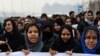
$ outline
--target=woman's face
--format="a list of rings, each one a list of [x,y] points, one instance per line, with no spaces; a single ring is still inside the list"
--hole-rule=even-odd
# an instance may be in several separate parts
[[[39,36],[39,32],[37,27],[36,26],[32,26],[30,27],[29,28],[27,34],[28,38],[31,43],[36,43],[38,40]]]
[[[80,19],[82,18],[78,17],[76,18],[77,22],[80,22]]]
[[[71,25],[71,19],[70,18],[65,20],[65,24],[70,25]]]
[[[96,32],[93,30],[89,30],[86,35],[85,37],[85,41],[86,47],[90,49],[94,49],[96,47],[98,40],[98,38]]]
[[[23,29],[25,27],[21,24],[18,24],[18,29],[19,31]]]
[[[67,42],[71,37],[71,33],[67,30],[69,29],[63,29],[61,35],[61,40],[62,38],[63,42]]]
[[[13,30],[13,26],[11,22],[12,21],[7,21],[5,26],[5,30],[8,32],[12,32]]]
[[[55,30],[58,31],[60,30],[61,26],[56,23],[54,25]]]
[[[25,24],[30,23],[31,22],[27,17],[25,20]]]

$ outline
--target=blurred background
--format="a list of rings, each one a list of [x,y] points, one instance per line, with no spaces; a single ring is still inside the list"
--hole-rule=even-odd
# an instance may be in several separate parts
[[[19,16],[24,17],[28,15],[35,16],[39,16],[43,13],[47,13],[48,15],[49,16],[53,14],[67,14],[68,16],[69,11],[75,11],[76,14],[81,12],[84,11],[91,10],[95,12],[99,10],[100,10],[100,0],[0,0],[0,17],[4,17]]]

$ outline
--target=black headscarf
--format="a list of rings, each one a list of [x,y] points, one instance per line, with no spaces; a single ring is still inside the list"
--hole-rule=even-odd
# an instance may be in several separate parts
[[[61,19],[60,17],[58,18],[54,21],[54,25],[56,23],[61,26],[59,27],[61,27],[65,24],[63,20],[64,19]],[[59,30],[58,32],[55,28],[54,31],[58,36],[59,34]]]
[[[67,44],[71,42],[73,41],[71,40],[74,40],[72,31],[72,27],[69,25],[63,25],[60,30],[60,32],[59,36],[60,40],[62,43],[62,44]],[[63,30],[64,29],[68,29],[68,30],[71,34],[71,36],[67,43],[64,43],[62,39],[61,38],[61,34]]]
[[[45,20],[44,22],[43,20],[42,31],[43,35],[43,39],[46,40],[47,38],[47,40],[51,38],[53,35],[53,26],[51,21],[47,20]],[[50,28],[50,32],[44,30],[44,29],[48,28],[46,27]]]
[[[59,52],[64,52],[69,50],[69,51],[75,48],[76,48],[77,44],[78,45],[75,41],[73,37],[72,31],[72,27],[68,25],[63,25],[60,30],[59,38],[55,41],[51,48],[51,49],[55,50]],[[61,36],[63,29],[68,29],[68,31],[69,31],[71,35],[70,39],[66,42],[63,41],[61,37]]]
[[[63,20],[64,19],[58,18],[53,22],[56,23],[61,26],[63,26],[65,24]]]
[[[24,35],[21,34],[18,30],[18,28],[14,20],[10,18],[6,19],[5,18],[3,26],[5,31],[5,33],[1,36],[5,39],[6,43],[7,41],[10,46],[13,52],[14,51],[19,51],[17,49],[22,45],[24,44]],[[5,28],[6,27],[6,23],[9,21],[10,21],[12,25],[13,30],[11,32],[7,32]]]

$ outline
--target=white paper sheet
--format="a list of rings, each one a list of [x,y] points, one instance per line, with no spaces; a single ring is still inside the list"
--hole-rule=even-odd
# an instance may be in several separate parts
[[[49,52],[29,52],[31,53],[26,56],[51,56]],[[73,53],[72,56],[100,56],[100,55],[88,54],[75,53]],[[8,55],[10,56],[25,56],[23,52],[19,51],[20,52],[13,52]],[[65,53],[58,53],[55,55],[53,56],[70,56]],[[7,56],[6,53],[7,52],[2,52],[1,51],[0,56]]]
[[[1,52],[0,55],[1,56],[6,56],[6,53],[5,52]]]
[[[14,52],[9,55],[10,56],[25,56],[23,52],[19,51],[20,52]]]

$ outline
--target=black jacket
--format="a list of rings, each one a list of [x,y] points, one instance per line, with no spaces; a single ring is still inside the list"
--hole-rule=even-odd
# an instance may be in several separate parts
[[[10,34],[6,35],[7,34],[3,34],[1,35],[0,36],[0,40],[4,41],[8,43],[8,46],[7,44],[1,45],[0,46],[1,52],[3,52],[10,51],[8,47],[9,44],[10,48],[13,52],[16,51],[20,51],[18,50],[21,45],[25,44],[24,37],[24,35],[20,34],[17,35],[19,36],[15,36],[11,34],[10,36]]]
[[[84,31],[85,27],[90,26],[84,19],[83,21],[82,21],[78,24],[77,28],[80,33],[81,35],[83,31]]]
[[[53,44],[51,47],[52,50],[55,50],[59,52],[63,52],[72,50],[78,46],[80,46],[78,42],[75,40],[73,40],[67,43],[61,43],[61,42],[58,38]]]
[[[8,44],[2,44],[4,45],[0,45],[0,52],[3,52],[10,51],[7,45]]]

